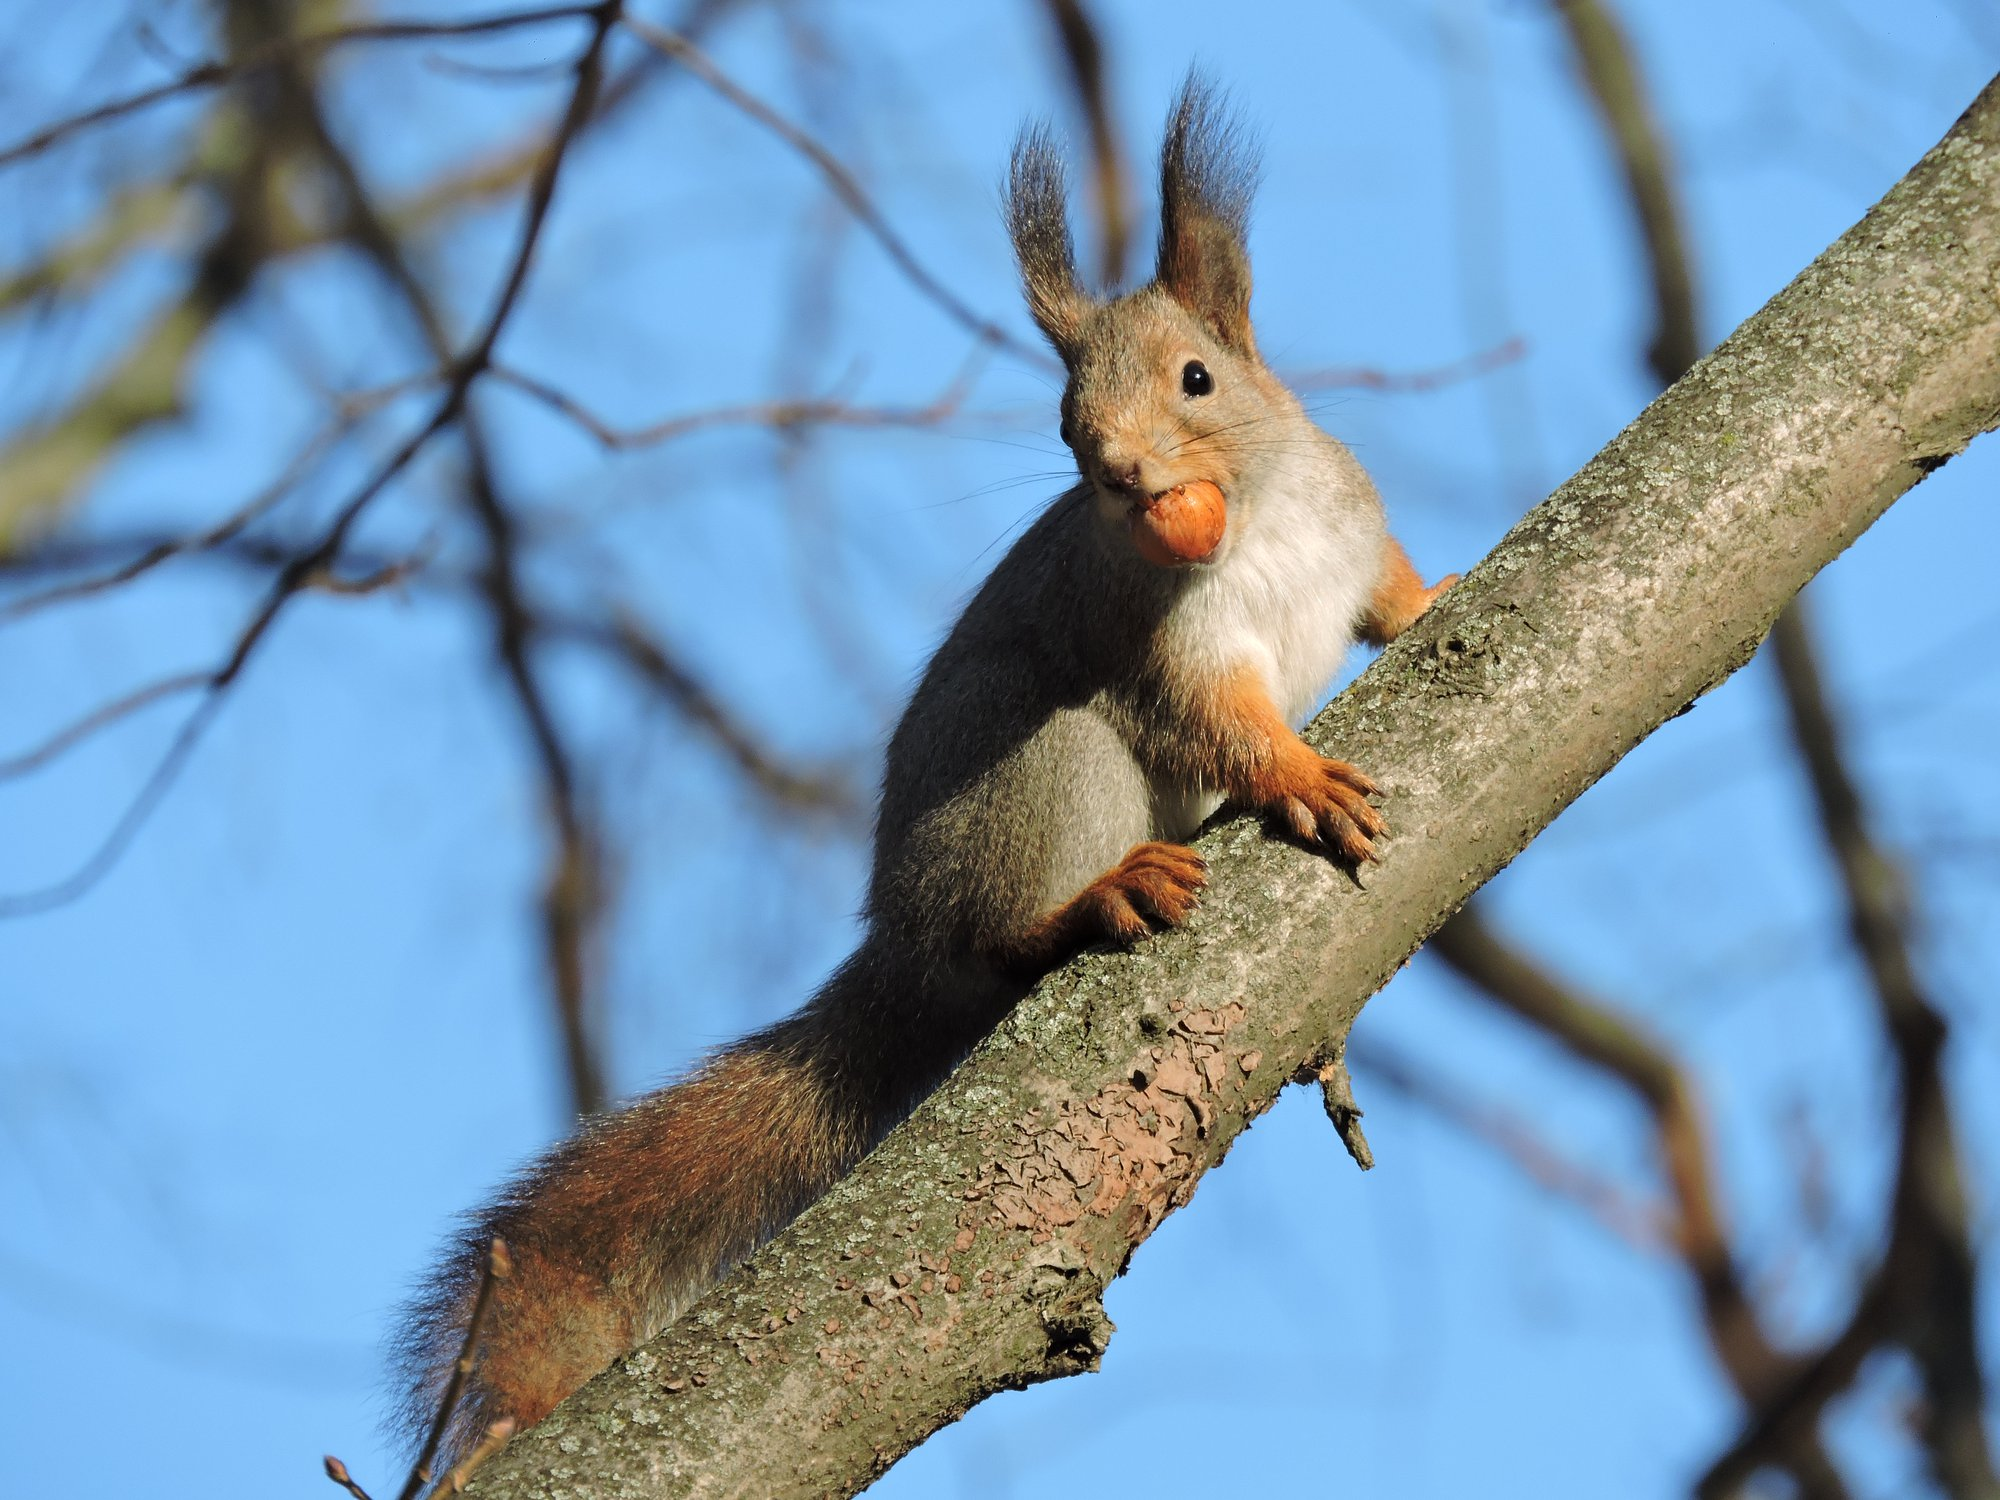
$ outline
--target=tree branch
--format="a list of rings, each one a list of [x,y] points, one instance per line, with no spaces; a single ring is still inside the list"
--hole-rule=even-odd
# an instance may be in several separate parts
[[[1650,1115],[1661,1164],[1675,1204],[1672,1247],[1697,1289],[1708,1338],[1720,1365],[1741,1398],[1751,1409],[1772,1398],[1800,1368],[1771,1343],[1744,1278],[1724,1221],[1722,1197],[1712,1169],[1714,1153],[1693,1086],[1684,1069],[1663,1045],[1607,1004],[1560,981],[1494,931],[1473,902],[1435,932],[1428,949],[1499,1006],[1553,1038],[1575,1056],[1624,1083]],[[1791,1470],[1805,1500],[1841,1500],[1849,1493],[1814,1430],[1792,1430],[1770,1455]]]
[[[680,65],[741,113],[760,124],[812,165],[838,200],[874,240],[907,281],[951,319],[985,344],[1007,349],[1037,368],[1048,369],[1052,361],[1042,349],[1016,337],[978,313],[923,264],[848,168],[818,140],[737,83],[685,37],[628,14],[624,19],[625,29],[660,55]]]
[[[1091,150],[1089,198],[1095,209],[1098,240],[1098,284],[1108,290],[1122,285],[1132,235],[1131,174],[1114,119],[1103,43],[1097,26],[1083,0],[1043,0],[1068,75],[1078,113],[1086,128]]]
[[[37,154],[76,133],[118,120],[180,95],[228,85],[267,68],[311,57],[341,45],[365,42],[400,41],[482,35],[552,22],[590,19],[599,7],[588,2],[458,20],[365,22],[318,33],[278,37],[243,55],[196,64],[172,79],[49,124],[0,150],[0,169]]]
[[[605,0],[592,7],[595,31],[577,70],[577,82],[529,188],[518,243],[488,315],[464,351],[448,365],[449,377],[432,415],[394,451],[333,515],[316,539],[282,569],[206,683],[203,694],[136,795],[92,854],[72,874],[44,888],[0,897],[0,920],[41,912],[62,905],[88,890],[114,863],[177,776],[256,651],[287,606],[337,564],[351,531],[372,503],[441,433],[464,415],[474,382],[487,369],[497,342],[512,313],[532,265],[568,150],[587,117],[601,74],[598,61],[620,13],[620,0]]]
[[[580,1116],[597,1113],[609,1097],[591,1026],[589,982],[591,948],[605,903],[606,882],[599,838],[590,818],[569,751],[533,657],[533,618],[523,597],[519,535],[513,509],[504,499],[475,404],[468,393],[458,418],[468,458],[465,496],[487,549],[479,588],[492,620],[495,654],[521,711],[536,760],[555,837],[542,893],[542,924],[571,1105]],[[311,76],[304,67],[289,61],[276,69],[293,118],[339,186],[346,233],[388,282],[435,358],[449,369],[453,362],[451,335],[442,314],[368,190],[358,167],[336,138],[325,116]],[[500,297],[500,320],[520,293],[553,189],[555,172],[577,133],[592,115],[603,84],[603,54],[622,10],[618,0],[593,7],[594,31],[575,66],[570,101],[529,195],[527,242]],[[488,369],[501,322],[497,319],[463,362],[482,374]]]
[[[1365,764],[1387,789],[1385,811],[1399,834],[1364,889],[1242,819],[1207,835],[1211,900],[1192,926],[1129,954],[1092,956],[1050,978],[863,1167],[668,1331],[602,1376],[494,1458],[469,1489],[492,1500],[531,1495],[845,1495],[988,1393],[1094,1367],[1110,1335],[1102,1289],[1302,1064],[1339,1042],[1364,1002],[1439,922],[1646,734],[1743,665],[1790,596],[1920,477],[2000,419],[2000,81],[1995,81],[1947,137],[1856,227],[1535,512],[1314,724],[1308,738]]]
[[[1654,109],[1618,20],[1600,0],[1553,0],[1575,56],[1579,74],[1613,144],[1646,249],[1656,308],[1656,327],[1648,349],[1648,362],[1663,387],[1678,379],[1701,353],[1693,277],[1665,137],[1655,124]]]

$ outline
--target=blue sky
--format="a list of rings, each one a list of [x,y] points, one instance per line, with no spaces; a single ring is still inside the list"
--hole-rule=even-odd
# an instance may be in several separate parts
[[[0,930],[0,1491],[36,1495],[325,1493],[318,1455],[338,1452],[379,1495],[402,1473],[381,1435],[380,1339],[451,1219],[565,1125],[532,920],[542,830],[521,742],[476,616],[424,587],[361,600],[309,596],[284,620],[169,797],[110,875],[70,905]],[[897,1466],[873,1494],[988,1497],[1144,1483],[1159,1495],[1257,1493],[1330,1482],[1357,1496],[1682,1494],[1736,1419],[1674,1271],[1365,1072],[1357,1079],[1381,1167],[1362,1179],[1308,1097],[1287,1097],[1143,1250],[1109,1299],[1118,1330],[1100,1375],[994,1399]],[[1619,185],[1553,24],[1536,3],[1102,4],[1119,120],[1143,167],[1170,92],[1193,59],[1226,83],[1266,144],[1253,237],[1260,342],[1279,370],[1434,368],[1519,336],[1524,358],[1429,394],[1330,393],[1315,409],[1371,469],[1423,570],[1462,568],[1645,404],[1647,305]],[[1833,1327],[1877,1245],[1890,1082],[1762,662],[1642,746],[1493,885],[1494,909],[1545,958],[1641,1016],[1696,1068],[1727,1163],[1728,1206],[1785,1339]],[[614,461],[531,401],[494,391],[483,410],[546,558],[534,581],[551,598],[631,601],[773,745],[865,774],[922,656],[1019,524],[1063,484],[1051,377],[1005,355],[982,366],[964,418],[938,433],[834,432],[794,450],[757,431],[717,432]],[[579,153],[504,355],[619,422],[805,390],[922,404],[954,380],[969,345],[829,203],[800,162],[705,91],[680,85],[629,113]],[[1710,337],[1724,335],[1846,227],[1943,131],[2000,63],[2000,18],[1954,0],[1626,0],[1626,13],[1679,153]],[[1988,998],[2000,822],[1991,776],[2000,452],[1989,439],[1924,483],[1812,587],[1826,660],[1885,834],[1910,862],[1923,905],[1926,975],[1954,1023],[1953,1069],[1983,1244],[1991,1241],[2000,1050]],[[703,746],[585,659],[556,658],[555,687],[614,820],[621,907],[604,969],[614,1082],[629,1093],[800,1000],[851,940],[864,854],[846,829],[774,816]],[[1026,335],[993,202],[1009,139],[1025,114],[1071,122],[1035,7],[874,2],[815,9],[821,60],[797,63],[772,12],[755,8],[717,36],[717,59],[852,160],[917,254],[966,300]],[[186,420],[134,444],[92,492],[81,534],[213,518],[271,475],[317,422],[316,379],[362,387],[417,368],[410,341],[351,262],[320,254],[267,281],[202,355]],[[1626,1101],[1419,960],[1371,1004],[1356,1032],[1450,1089],[1519,1114],[1564,1154],[1656,1195],[1642,1123]],[[138,681],[211,660],[239,625],[258,580],[189,562],[118,596],[0,626],[0,757]],[[550,111],[561,78],[477,79],[411,52],[358,54],[340,76],[339,126],[381,186],[405,188]],[[0,892],[41,886],[85,859],[172,736],[163,707],[0,789]],[[0,22],[0,139],[160,74],[123,9]],[[73,390],[183,273],[162,251],[129,264],[94,301],[0,322],[0,424],[25,425]],[[0,177],[0,264],[17,264],[85,215],[104,181],[171,147],[197,111],[174,107]],[[1893,1416],[1910,1383],[1892,1359],[1872,1366],[1831,1427],[1862,1496],[1923,1493]],[[445,450],[369,518],[362,542],[467,557]],[[494,212],[426,247],[464,322],[484,308],[515,222]],[[417,408],[406,404],[299,496],[293,516],[322,516]],[[565,58],[573,39],[549,33],[449,53],[509,64]],[[182,52],[203,50],[184,5],[156,23]],[[1800,1190],[1805,1160],[1824,1165],[1824,1210]]]

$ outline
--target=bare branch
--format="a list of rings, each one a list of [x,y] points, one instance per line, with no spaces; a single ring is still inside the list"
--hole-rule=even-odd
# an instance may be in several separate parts
[[[208,679],[203,696],[136,797],[95,852],[71,875],[47,888],[0,898],[0,919],[48,910],[81,896],[113,864],[174,779],[256,649],[289,602],[335,566],[351,529],[374,500],[442,431],[463,415],[473,382],[488,367],[496,343],[525,284],[569,146],[589,114],[601,77],[601,54],[620,13],[620,0],[605,0],[591,9],[596,24],[592,39],[577,67],[577,82],[529,190],[519,242],[500,289],[476,338],[450,365],[447,386],[430,419],[414,432],[338,511],[316,541],[284,566],[239,636],[229,656]]]
[[[1045,8],[1053,25],[1075,97],[1091,143],[1091,201],[1095,204],[1099,243],[1099,282],[1107,289],[1120,285],[1129,261],[1132,226],[1130,171],[1113,118],[1104,52],[1099,31],[1082,0],[1045,0]]]
[[[580,1115],[595,1113],[608,1102],[606,1083],[588,1021],[588,952],[605,903],[605,880],[598,837],[583,807],[572,760],[531,657],[533,623],[520,583],[520,549],[514,516],[504,499],[469,388],[458,418],[469,458],[466,498],[488,548],[478,585],[492,620],[494,649],[530,735],[556,840],[542,896],[544,938],[573,1106]],[[378,210],[355,163],[335,138],[320,106],[309,74],[290,64],[280,71],[292,110],[340,187],[347,232],[388,281],[435,358],[451,364],[450,336],[437,304],[420,281],[393,230]],[[524,246],[481,341],[457,365],[483,375],[490,367],[494,339],[523,282],[553,186],[553,168],[593,110],[602,85],[602,53],[620,12],[618,5],[599,6],[592,44],[578,61],[570,105],[529,195]],[[401,576],[403,570],[389,569],[382,576]]]
[[[202,697],[174,737],[164,755],[97,849],[70,875],[49,886],[0,898],[0,920],[36,914],[64,905],[85,893],[112,867],[174,781],[222,705],[225,696],[286,604],[337,557],[348,531],[374,497],[394,479],[449,420],[464,392],[447,398],[427,424],[405,442],[346,505],[312,548],[293,557],[283,568],[222,664],[199,680]]]
[[[182,94],[220,87],[283,62],[310,57],[335,47],[356,43],[479,35],[558,21],[591,18],[602,8],[594,4],[569,4],[453,21],[390,21],[362,23],[319,34],[281,38],[234,58],[209,61],[191,67],[173,79],[52,123],[0,151],[0,169],[42,152],[73,134],[120,119]]]
[[[865,428],[921,428],[941,425],[958,414],[974,382],[981,361],[976,355],[951,385],[933,401],[921,407],[861,407],[836,398],[804,398],[719,407],[675,416],[639,428],[621,429],[609,424],[582,404],[546,382],[503,365],[494,366],[491,377],[522,391],[576,424],[607,449],[625,449],[651,446],[717,427],[753,425],[788,431],[807,426],[839,426]]]
[[[451,1471],[440,1485],[439,1494],[449,1495],[462,1492],[474,1472],[509,1440],[517,1428],[513,1419],[503,1418],[489,1425],[485,1433],[460,1464]]]
[[[1358,1168],[1364,1172],[1374,1169],[1375,1159],[1360,1122],[1366,1112],[1357,1104],[1346,1060],[1346,1043],[1344,1039],[1322,1057],[1311,1060],[1295,1077],[1296,1082],[1316,1084],[1321,1094],[1324,1111],[1347,1152]]]
[[[1903,877],[1870,831],[1859,779],[1849,769],[1838,723],[1827,699],[1802,602],[1794,601],[1770,637],[1794,741],[1807,772],[1824,837],[1842,879],[1849,927],[1897,1061],[1901,1100],[1901,1141],[1887,1246],[1847,1325],[1793,1379],[1757,1405],[1738,1440],[1712,1465],[1699,1490],[1710,1499],[1731,1495],[1790,1435],[1815,1425],[1825,1406],[1851,1382],[1868,1354],[1885,1342],[1903,1344],[1915,1360],[1927,1397],[1919,1427],[1935,1479],[1956,1500],[1989,1500],[2000,1488],[1984,1429],[1984,1379],[1977,1343],[1976,1270],[1964,1199],[1963,1174],[1943,1071],[1946,1023],[1916,977]]]
[[[106,728],[159,701],[211,684],[213,672],[191,672],[170,675],[139,687],[91,711],[31,748],[0,761],[0,780],[16,778],[36,770]]]
[[[1726,1496],[1762,1463],[1785,1462],[1810,1494],[1832,1477],[1816,1435],[1818,1416],[1879,1342],[1900,1338],[1916,1358],[1930,1400],[1923,1432],[1937,1479],[1955,1496],[2000,1495],[1983,1427],[1983,1378],[1976,1345],[1972,1249],[1966,1232],[1960,1168],[1939,1061],[1944,1020],[1921,993],[1910,957],[1903,887],[1893,864],[1869,838],[1858,784],[1844,764],[1837,727],[1825,697],[1800,600],[1792,601],[1771,634],[1795,742],[1813,785],[1825,834],[1849,897],[1850,925],[1899,1062],[1904,1099],[1898,1182],[1884,1261],[1846,1326],[1814,1359],[1794,1363],[1779,1386],[1759,1391],[1738,1382],[1753,1410],[1744,1433],[1701,1482],[1704,1496]],[[1629,44],[1602,0],[1555,0],[1586,84],[1617,150],[1651,265],[1657,326],[1648,359],[1663,385],[1677,379],[1697,358],[1701,345],[1686,239],[1663,140]]]
[[[1464,909],[1434,934],[1427,948],[1494,1002],[1625,1084],[1651,1116],[1657,1148],[1675,1206],[1673,1246],[1699,1292],[1706,1331],[1720,1364],[1743,1399],[1753,1406],[1793,1375],[1795,1367],[1768,1339],[1729,1242],[1713,1167],[1714,1152],[1697,1106],[1695,1087],[1672,1055],[1633,1021],[1560,980],[1507,943],[1484,920],[1475,904]],[[1818,1440],[1808,1432],[1778,1457],[1793,1470],[1806,1494],[1831,1497],[1846,1493]]]
[[[200,532],[152,543],[131,559],[104,573],[55,585],[0,605],[0,623],[15,620],[42,609],[98,594],[129,583],[174,557],[224,546],[283,500],[317,461],[351,430],[355,419],[344,416],[301,449],[278,476],[215,525]]]
[[[182,215],[185,185],[179,174],[123,188],[109,196],[102,213],[87,225],[61,239],[36,261],[10,273],[0,273],[0,313],[47,294],[70,293],[99,277],[143,242],[165,234]]]
[[[683,36],[629,15],[624,22],[627,29],[653,49],[683,66],[741,112],[762,125],[813,165],[836,197],[875,240],[910,283],[951,318],[986,344],[1004,348],[1040,368],[1050,368],[1053,362],[1040,349],[1014,337],[996,323],[979,315],[926,268],[888,221],[851,172],[818,141],[725,75],[707,56]]]
[[[781,762],[759,742],[631,611],[616,609],[610,625],[584,619],[544,615],[535,628],[552,640],[568,641],[598,649],[636,676],[684,718],[704,731],[752,785],[777,804],[855,822],[866,814],[850,780],[821,770],[802,770]]]
[[[1656,113],[1620,24],[1601,0],[1551,0],[1566,32],[1581,76],[1614,145],[1646,247],[1656,307],[1656,329],[1647,354],[1652,369],[1662,386],[1672,383],[1697,360],[1702,350],[1689,256],[1665,138],[1654,121]]]
[[[356,1500],[372,1500],[367,1491],[352,1477],[345,1464],[338,1458],[329,1454],[324,1457],[323,1466],[328,1478],[345,1490]]]
[[[1433,391],[1490,373],[1522,358],[1528,348],[1525,340],[1515,336],[1488,350],[1431,369],[1399,372],[1359,366],[1330,367],[1286,376],[1286,383],[1299,392],[1348,388],[1401,393],[1420,393]]]
[[[1488,997],[1562,1044],[1573,1056],[1603,1069],[1629,1087],[1651,1116],[1656,1146],[1676,1202],[1675,1249],[1699,1292],[1709,1343],[1742,1400],[1753,1406],[1794,1373],[1797,1366],[1774,1348],[1763,1327],[1724,1226],[1713,1155],[1691,1080],[1670,1052],[1619,1012],[1556,978],[1491,930],[1475,901],[1434,935],[1430,949]],[[1648,360],[1663,386],[1679,378],[1700,354],[1692,286],[1665,144],[1657,131],[1636,62],[1616,21],[1594,0],[1555,0],[1584,80],[1626,171],[1626,181],[1647,236],[1658,321]],[[1847,1488],[1814,1431],[1795,1432],[1772,1456],[1789,1468],[1806,1500],[1841,1500]]]

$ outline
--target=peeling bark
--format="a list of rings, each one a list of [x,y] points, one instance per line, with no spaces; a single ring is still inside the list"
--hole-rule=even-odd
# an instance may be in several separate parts
[[[663,1336],[628,1357],[502,1451],[470,1486],[481,1497],[846,1496],[989,1393],[1095,1367],[1110,1335],[1102,1289],[1302,1065],[1333,1053],[1362,1005],[1446,916],[1638,741],[1744,664],[1790,597],[1911,485],[2000,419],[2000,82],[1881,204],[1540,507],[1315,723],[1307,738],[1365,766],[1382,785],[1394,839],[1364,887],[1239,818],[1203,838],[1212,884],[1195,922],[1127,954],[1089,956],[1052,977],[858,1171]]]

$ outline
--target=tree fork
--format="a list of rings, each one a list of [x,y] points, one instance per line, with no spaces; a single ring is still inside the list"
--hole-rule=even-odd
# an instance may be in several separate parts
[[[1381,784],[1394,838],[1362,889],[1330,865],[1237,818],[1203,837],[1212,882],[1196,920],[1129,953],[1089,955],[1052,977],[854,1174],[661,1336],[614,1366],[490,1461],[469,1488],[484,1499],[848,1495],[989,1393],[1095,1367],[1110,1335],[1101,1291],[1300,1067],[1337,1049],[1361,1007],[1445,917],[1641,739],[1746,662],[1788,599],[1909,487],[2000,420],[2000,79],[1879,205],[1511,532],[1498,548],[1313,723],[1308,739],[1364,766]]]

